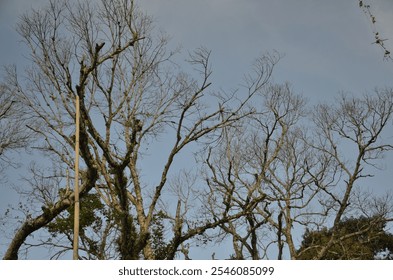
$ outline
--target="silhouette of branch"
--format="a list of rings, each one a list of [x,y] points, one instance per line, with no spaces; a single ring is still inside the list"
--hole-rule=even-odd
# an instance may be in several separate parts
[[[376,21],[376,16],[372,13],[370,5],[365,3],[366,1],[359,0],[359,6],[370,20],[373,34],[374,34],[375,41],[372,43],[378,45],[383,49],[384,53],[384,60],[393,60],[391,53],[385,45],[384,42],[388,40],[381,37],[380,33],[377,30],[376,24],[377,20]]]

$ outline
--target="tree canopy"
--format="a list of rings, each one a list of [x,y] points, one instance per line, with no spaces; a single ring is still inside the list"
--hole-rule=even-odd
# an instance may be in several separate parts
[[[324,258],[328,260],[363,260],[384,259],[393,260],[393,234],[386,231],[386,222],[380,217],[361,217],[357,218],[348,218],[344,219],[339,223],[335,234],[339,237],[332,247],[328,251]],[[307,230],[304,234],[301,246],[297,251],[300,252],[299,259],[314,259],[317,255],[318,250],[330,239],[333,234],[333,230],[325,227],[323,229],[316,231]]]

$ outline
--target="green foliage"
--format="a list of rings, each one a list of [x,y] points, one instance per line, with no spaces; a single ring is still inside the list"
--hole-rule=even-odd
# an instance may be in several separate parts
[[[98,193],[89,193],[80,198],[80,213],[79,217],[80,229],[79,235],[83,249],[88,255],[81,258],[96,259],[105,259],[105,241],[96,238],[102,233],[105,226],[109,223],[112,218],[110,212],[101,201]],[[72,245],[74,220],[74,205],[73,205],[67,209],[64,214],[57,216],[55,220],[48,224],[46,227],[51,236],[50,240],[57,238],[65,235]],[[60,195],[66,190],[62,189],[59,190]]]
[[[89,254],[96,257],[100,257],[99,247],[100,245],[99,241],[89,237],[88,232],[93,233],[97,233],[102,232],[104,225],[110,223],[119,224],[122,217],[120,213],[108,211],[97,193],[89,193],[81,198],[80,219],[80,237]],[[167,216],[164,212],[160,211],[153,216],[149,235],[145,238],[150,242],[156,259],[163,259],[167,258],[168,252],[171,248],[172,244],[166,238],[165,220]],[[74,218],[74,206],[70,206],[67,210],[64,215],[58,217],[46,226],[47,229],[53,238],[62,235],[66,236],[72,241]],[[137,235],[137,230],[133,217],[127,217],[131,220],[127,223],[131,226],[131,231],[132,236],[129,237],[130,246],[134,251],[138,252],[135,247],[136,240],[142,237]],[[119,247],[122,242],[118,239],[115,244]],[[135,259],[142,257],[137,255]],[[65,191],[60,189],[60,192]]]
[[[166,258],[168,253],[169,245],[165,240],[165,229],[164,220],[166,217],[165,213],[162,211],[160,211],[154,215],[152,221],[151,232],[150,236],[153,250],[155,255],[155,259],[162,260]]]
[[[105,207],[97,193],[87,193],[80,201],[81,205],[80,212],[80,226],[82,234],[85,229],[90,228],[97,232],[101,229],[103,221],[101,220],[102,215],[105,215]],[[62,234],[71,235],[73,231],[74,217],[74,205],[68,208],[66,214],[58,217],[52,222],[47,225],[47,228],[50,234],[55,237],[58,234]]]
[[[349,218],[340,222],[335,233],[336,238],[333,246],[328,251],[324,259],[335,260],[345,259],[350,260],[357,259],[362,260],[385,259],[393,259],[393,234],[384,231],[386,224],[381,217],[373,217],[371,218],[363,217],[357,218]],[[324,228],[318,231],[313,231],[307,230],[303,236],[303,240],[301,246],[298,250],[298,259],[314,259],[322,247],[327,244],[331,238],[333,233],[332,229]]]
[[[140,252],[142,248],[137,247],[137,242],[138,238],[144,238],[137,234],[137,230],[135,226],[134,218],[130,215],[125,214],[117,212],[113,212],[113,218],[116,225],[121,225],[124,227],[118,230],[123,230],[127,232],[126,234],[120,234],[116,240],[116,246],[117,246],[116,250],[124,257],[124,252],[127,252],[127,259],[140,259]],[[123,236],[127,236],[126,240],[122,240]]]

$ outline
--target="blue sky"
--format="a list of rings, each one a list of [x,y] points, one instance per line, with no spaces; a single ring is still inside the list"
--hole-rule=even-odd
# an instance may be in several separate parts
[[[187,50],[203,45],[212,50],[213,70],[218,80],[227,86],[236,86],[245,71],[247,72],[254,58],[264,52],[276,50],[286,55],[279,64],[274,75],[276,81],[290,81],[297,91],[311,98],[317,98],[335,95],[338,91],[363,92],[377,86],[388,86],[393,84],[391,77],[393,65],[382,61],[383,53],[376,45],[372,45],[373,37],[369,20],[359,8],[356,0],[346,1],[315,1],[305,0],[295,1],[281,0],[269,1],[265,0],[259,1],[214,0],[188,1],[175,0],[167,1],[153,0],[144,2],[142,6],[157,18],[157,25],[173,37],[173,42],[180,44]],[[393,30],[388,30],[393,24],[393,2],[379,0],[373,6],[379,25],[380,33],[387,38],[392,38],[387,44],[393,46]]]
[[[277,66],[273,75],[274,82],[290,81],[295,91],[304,95],[312,102],[327,100],[332,101],[340,91],[360,95],[377,87],[393,87],[393,61],[383,61],[383,50],[373,43],[374,38],[369,20],[359,7],[357,0],[295,0],[197,0],[146,0],[141,3],[141,8],[154,17],[156,26],[172,37],[171,46],[182,46],[184,58],[188,51],[203,46],[212,50],[212,59],[213,81],[215,86],[228,90],[235,88],[242,82],[242,76],[250,70],[254,59],[263,53],[276,50],[284,55]],[[0,65],[14,63],[23,67],[25,51],[15,30],[18,16],[32,7],[36,8],[47,2],[43,0],[0,0]],[[383,38],[389,38],[385,45],[393,52],[393,0],[373,0],[372,10],[377,19],[377,28]],[[385,159],[385,169],[377,172],[377,177],[373,179],[376,183],[391,189],[393,174],[392,154]],[[0,214],[4,211],[10,201],[18,201],[14,193],[2,185],[0,190],[2,194],[0,198]],[[0,240],[0,255],[4,252],[3,240]],[[11,170],[9,174],[14,177],[18,170]]]

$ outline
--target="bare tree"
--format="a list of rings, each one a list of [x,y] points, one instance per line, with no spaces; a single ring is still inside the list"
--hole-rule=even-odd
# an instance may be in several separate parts
[[[30,124],[26,111],[22,103],[17,98],[16,94],[8,87],[6,83],[1,83],[0,86],[0,170],[10,164],[15,166],[15,162],[10,157],[11,153],[28,147],[28,145],[33,139],[34,134],[25,127]]]
[[[53,257],[57,258],[72,249],[71,210],[76,197],[69,179],[74,178],[75,112],[75,97],[79,97],[80,115],[80,150],[81,162],[80,179],[81,215],[87,219],[81,219],[80,258],[97,259],[117,258],[126,259],[175,259],[180,253],[188,260],[192,241],[204,243],[231,237],[234,259],[253,259],[270,258],[273,250],[280,260],[287,255],[294,260],[309,250],[315,250],[315,258],[323,259],[336,244],[361,232],[342,235],[340,229],[341,221],[355,211],[365,212],[356,194],[362,179],[372,176],[372,170],[384,154],[393,147],[383,136],[393,114],[393,94],[391,90],[378,90],[372,95],[356,98],[343,95],[339,103],[334,105],[322,104],[310,109],[302,97],[293,93],[289,84],[278,85],[268,84],[279,55],[266,55],[256,60],[253,74],[246,76],[244,87],[232,92],[214,91],[211,85],[210,51],[202,47],[191,53],[187,61],[194,72],[186,73],[174,62],[176,51],[168,51],[168,37],[154,30],[153,20],[142,12],[132,0],[102,1],[97,5],[80,1],[51,1],[46,9],[31,12],[21,18],[18,30],[30,50],[30,65],[22,77],[10,66],[1,90],[4,106],[1,117],[22,107],[29,122],[22,132],[41,136],[41,141],[36,148],[55,168],[42,171],[34,167],[28,180],[30,204],[7,249],[4,259],[17,259],[21,248],[29,249],[38,246],[47,246],[54,250]],[[328,224],[332,232],[324,246],[298,250],[295,235],[300,230],[316,230]],[[47,231],[48,237],[33,244],[27,238],[37,230]],[[192,158],[194,153],[204,166],[185,166],[181,157]],[[392,217],[387,205],[381,216],[386,222]],[[20,143],[3,147],[19,148],[28,140],[19,136]]]
[[[270,257],[272,251],[278,252],[277,259],[283,258],[286,251],[290,258],[295,259],[305,252],[297,250],[296,232],[307,229],[318,229],[333,223],[331,237],[325,245],[318,244],[316,259],[323,259],[329,251],[336,243],[354,235],[340,235],[339,227],[343,219],[361,209],[359,203],[355,203],[361,180],[372,176],[372,171],[385,152],[391,150],[392,146],[384,137],[384,132],[389,126],[393,111],[393,95],[391,90],[379,90],[362,98],[342,96],[341,102],[336,105],[318,105],[311,114],[301,97],[293,94],[288,86],[270,86],[264,94],[260,112],[243,121],[241,129],[228,131],[221,147],[208,153],[206,163],[207,168],[206,175],[211,191],[206,202],[212,215],[220,215],[220,204],[230,212],[238,208],[248,209],[249,214],[220,226],[224,236],[231,235],[234,251],[234,258],[240,259],[249,258],[255,259]],[[384,218],[385,223],[391,219],[392,211],[382,213],[372,213]],[[385,209],[392,201],[383,203]],[[305,118],[312,115],[312,119]],[[274,251],[272,245],[277,246]]]
[[[224,200],[224,205],[231,209],[241,208],[248,209],[249,214],[242,218],[222,226],[223,231],[232,236],[234,248],[234,258],[239,259],[248,258],[257,259],[266,257],[272,244],[276,244],[279,249],[278,259],[282,258],[284,243],[288,244],[291,250],[295,251],[292,236],[292,227],[296,220],[292,210],[304,208],[310,203],[306,194],[310,180],[302,176],[305,172],[303,167],[304,161],[308,157],[307,150],[300,140],[302,135],[300,128],[301,119],[306,115],[305,99],[293,94],[289,85],[283,85],[272,85],[261,91],[261,100],[254,105],[257,113],[243,122],[243,126],[238,130],[228,131],[227,136],[221,150],[213,155],[209,154],[207,161],[208,173],[208,182],[216,201]],[[313,196],[314,191],[311,187],[309,196]],[[214,213],[217,205],[210,209]],[[275,232],[272,237],[272,230]]]
[[[31,52],[31,67],[26,70],[27,79],[21,81],[16,71],[8,71],[9,86],[28,107],[31,118],[44,122],[43,128],[30,128],[44,139],[39,149],[61,163],[62,173],[73,168],[73,159],[75,107],[73,100],[79,95],[81,113],[80,122],[80,152],[82,164],[80,193],[81,199],[89,193],[97,193],[104,204],[115,212],[117,226],[115,244],[121,259],[153,259],[158,257],[152,245],[152,231],[155,216],[162,212],[161,218],[173,225],[167,237],[166,258],[173,259],[186,241],[225,222],[244,215],[244,211],[224,215],[219,219],[208,219],[195,223],[185,220],[188,207],[182,198],[169,198],[178,206],[161,209],[164,194],[169,188],[168,178],[175,172],[174,166],[179,154],[185,153],[187,149],[197,149],[218,141],[222,137],[224,128],[232,126],[253,112],[247,105],[261,87],[266,84],[278,59],[274,56],[263,56],[258,63],[258,71],[244,94],[238,92],[231,94],[209,91],[211,70],[209,50],[201,48],[192,53],[188,61],[193,67],[197,76],[193,78],[179,69],[172,61],[174,52],[167,52],[168,37],[154,32],[152,19],[141,12],[132,0],[101,1],[98,6],[83,1],[52,1],[46,9],[31,12],[21,18],[18,30]],[[3,259],[16,259],[20,248],[30,234],[46,226],[74,203],[74,192],[63,192],[53,201],[43,205],[44,211],[26,219],[17,230]],[[149,160],[162,165],[157,175],[143,168]],[[155,145],[163,146],[160,154],[149,154],[149,148]],[[64,178],[60,189],[66,189]]]
[[[317,108],[314,118],[317,128],[317,142],[311,146],[322,153],[332,164],[334,169],[331,173],[332,183],[326,184],[314,175],[315,183],[328,197],[322,204],[327,214],[332,216],[333,222],[331,238],[324,247],[320,248],[317,258],[322,259],[333,244],[344,237],[337,234],[339,224],[349,209],[353,195],[359,187],[360,180],[373,176],[370,167],[378,167],[377,163],[384,155],[388,151],[392,150],[393,146],[384,137],[385,131],[389,127],[393,112],[393,91],[389,89],[379,90],[372,94],[359,98],[343,96],[337,106],[330,106],[322,105]],[[345,154],[344,149],[353,153],[349,156]],[[386,215],[392,213],[384,213],[384,218],[389,219]]]

